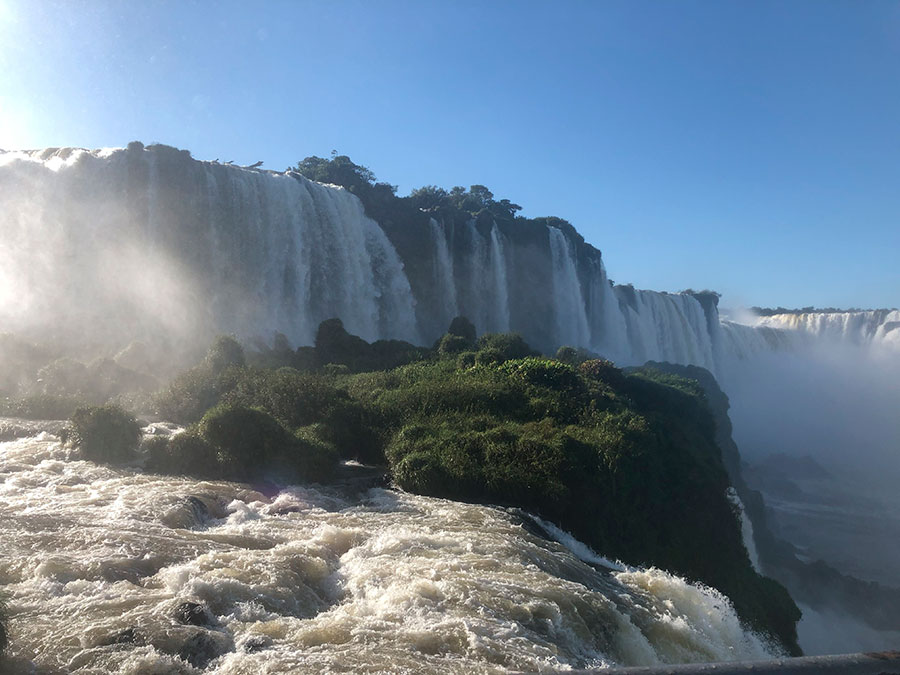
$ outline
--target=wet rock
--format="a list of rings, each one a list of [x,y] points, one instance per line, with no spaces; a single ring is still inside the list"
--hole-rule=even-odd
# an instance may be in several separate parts
[[[142,579],[156,574],[167,563],[165,559],[154,557],[140,558],[123,558],[104,561],[101,575],[104,580],[113,582],[125,580],[137,584]]]
[[[145,643],[143,636],[133,627],[128,627],[112,633],[102,638],[98,642],[98,646],[118,645],[127,644],[141,645]]]
[[[263,650],[267,648],[271,645],[272,641],[271,639],[265,636],[254,636],[245,641],[242,646],[243,651],[247,653],[255,653]]]
[[[176,654],[196,668],[203,669],[214,659],[228,652],[233,650],[233,642],[228,635],[214,631],[202,629],[196,629],[188,633],[183,634]]]
[[[196,495],[188,495],[162,515],[161,521],[166,525],[173,528],[186,529],[205,526],[212,519],[224,517],[225,513],[223,509],[216,498],[208,496],[204,498]]]
[[[197,522],[201,523],[209,519],[209,510],[205,502],[191,494],[186,500],[188,505],[192,510]]]
[[[364,465],[351,462],[344,462],[335,469],[334,475],[329,485],[351,495],[359,494],[375,487],[386,487],[390,481],[389,473],[383,467]]]
[[[184,625],[211,627],[217,625],[217,622],[207,609],[203,605],[193,602],[182,602],[176,609],[174,614],[175,620]]]

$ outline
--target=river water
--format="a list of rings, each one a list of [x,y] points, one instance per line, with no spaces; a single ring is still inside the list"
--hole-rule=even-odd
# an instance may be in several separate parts
[[[10,617],[11,649],[3,668],[12,673],[116,673],[447,672],[547,671],[566,668],[763,658],[774,654],[761,638],[742,629],[728,601],[717,593],[656,569],[633,568],[610,562],[551,525],[515,511],[416,496],[377,487],[355,494],[348,488],[292,487],[260,493],[247,485],[142,474],[139,469],[115,469],[69,458],[55,435],[43,432],[0,444],[0,585]],[[202,605],[200,625],[184,625],[176,615],[185,601]]]

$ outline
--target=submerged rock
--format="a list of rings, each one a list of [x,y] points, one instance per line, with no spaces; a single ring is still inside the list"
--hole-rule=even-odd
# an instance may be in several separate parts
[[[141,633],[133,627],[129,627],[109,634],[98,641],[98,646],[103,646],[129,644],[140,645],[145,644],[145,639]]]

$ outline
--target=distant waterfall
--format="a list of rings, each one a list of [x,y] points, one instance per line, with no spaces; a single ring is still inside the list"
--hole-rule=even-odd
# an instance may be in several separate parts
[[[510,330],[509,294],[505,256],[500,234],[496,226],[491,229],[490,261],[493,272],[494,294],[495,307],[494,312],[499,330],[504,332]]]
[[[655,360],[700,365],[718,373],[730,362],[764,352],[802,348],[809,340],[834,339],[860,344],[900,345],[900,311],[774,315],[749,326],[720,320],[715,302],[701,294],[655,292],[610,284],[600,253],[572,231],[529,221],[493,222],[480,217],[461,224],[426,220],[424,227],[383,227],[365,215],[361,202],[345,189],[315,183],[295,174],[269,172],[195,160],[185,151],[136,143],[125,149],[89,151],[74,148],[0,154],[0,330],[24,333],[85,352],[110,352],[135,339],[154,340],[175,348],[206,343],[215,333],[233,333],[246,340],[270,340],[277,330],[296,345],[311,344],[320,321],[339,316],[348,330],[368,340],[392,337],[431,345],[456,315],[466,315],[480,332],[518,331],[535,347],[552,354],[562,343],[585,348],[625,366]]]
[[[850,312],[823,312],[778,314],[760,318],[756,326],[780,330],[792,330],[811,337],[864,346],[869,345],[882,345],[900,349],[900,310],[870,310]]]
[[[439,326],[448,326],[450,321],[459,314],[459,309],[455,284],[453,264],[446,238],[442,229],[434,219],[430,219],[429,224],[434,245],[434,272],[433,281],[435,288],[441,291],[440,295],[443,299],[442,307],[438,308],[441,313]]]
[[[553,293],[557,342],[561,345],[566,344],[578,346],[586,346],[592,343],[586,313],[586,308],[575,264],[575,259],[568,240],[560,229],[550,226],[548,230],[553,271]]]
[[[455,282],[461,289],[458,311],[473,321],[480,332],[504,332],[510,330],[509,291],[504,245],[495,226],[484,236],[474,222],[470,221],[463,228],[460,237],[464,244],[456,249],[462,258],[460,266],[454,266]]]

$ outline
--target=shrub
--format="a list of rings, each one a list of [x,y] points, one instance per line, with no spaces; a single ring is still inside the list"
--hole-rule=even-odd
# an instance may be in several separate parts
[[[449,333],[447,333],[439,341],[437,349],[438,353],[442,355],[453,355],[465,351],[471,347],[472,343],[463,337]]]
[[[620,388],[624,383],[625,376],[621,369],[617,368],[613,362],[605,359],[592,359],[580,363],[578,367],[579,372],[585,377],[597,381],[602,382],[613,388]]]
[[[498,351],[501,356],[501,361],[540,355],[534,351],[530,347],[518,333],[490,333],[482,336],[478,340],[477,344],[479,351],[483,351],[487,349],[494,349]]]
[[[167,474],[192,476],[215,479],[225,477],[222,464],[215,448],[194,430],[181,433],[168,438],[156,437],[149,439],[141,446],[147,458],[145,468],[150,471]]]
[[[77,409],[70,419],[69,424],[63,433],[63,441],[79,449],[84,458],[103,463],[119,463],[132,461],[141,438],[141,428],[133,416],[118,406],[107,405],[98,407],[85,407]]]
[[[469,319],[463,316],[457,316],[452,320],[448,329],[448,334],[457,336],[463,338],[467,343],[469,347],[474,346],[477,338],[476,328]]]
[[[538,387],[543,387],[562,392],[581,393],[584,389],[584,385],[573,367],[563,362],[544,358],[530,357],[527,358],[507,361],[499,367],[500,371],[516,380]]]
[[[492,347],[485,347],[476,352],[475,357],[475,361],[476,365],[485,366],[492,366],[503,362],[504,358],[503,353],[499,349]]]
[[[578,365],[578,351],[576,348],[569,346],[560,346],[556,353],[555,359],[571,365]]]
[[[291,435],[274,417],[260,410],[236,405],[221,404],[209,410],[204,415],[197,428],[200,437],[217,451],[218,459],[226,475],[238,477],[255,478],[263,463],[282,454],[291,444]]]
[[[290,430],[318,423],[322,428],[320,436],[338,449],[342,456],[368,462],[383,462],[381,437],[372,429],[374,414],[362,404],[352,399],[344,389],[338,387],[333,378],[300,372],[290,368],[282,368],[276,371],[247,369],[237,372],[239,376],[223,397],[224,401],[236,405],[259,408],[268,412]]]
[[[37,378],[44,393],[53,395],[66,396],[72,396],[81,393],[88,377],[87,367],[82,363],[70,358],[60,358],[45,366],[38,371]]]
[[[220,373],[226,369],[233,366],[241,367],[245,365],[245,357],[243,348],[237,340],[232,336],[226,336],[218,336],[210,347],[205,358],[205,365],[215,374]]]
[[[322,370],[324,374],[330,377],[335,377],[349,374],[350,370],[347,365],[340,363],[328,363],[323,366]]]
[[[458,355],[456,362],[458,369],[465,370],[473,367],[476,363],[476,352],[470,351],[464,351]]]
[[[200,365],[180,374],[166,387],[152,396],[152,401],[157,413],[163,418],[174,422],[189,423],[199,420],[206,411],[218,402],[223,388],[221,377],[205,365]]]
[[[595,356],[585,349],[568,346],[561,346],[556,353],[555,359],[573,366],[577,366]]]
[[[297,480],[320,480],[326,477],[333,467],[336,456],[332,448],[305,433],[291,434],[271,415],[261,410],[235,405],[221,404],[206,413],[197,428],[200,437],[216,450],[217,459],[222,469],[223,475],[243,480],[274,478],[290,481]]]

